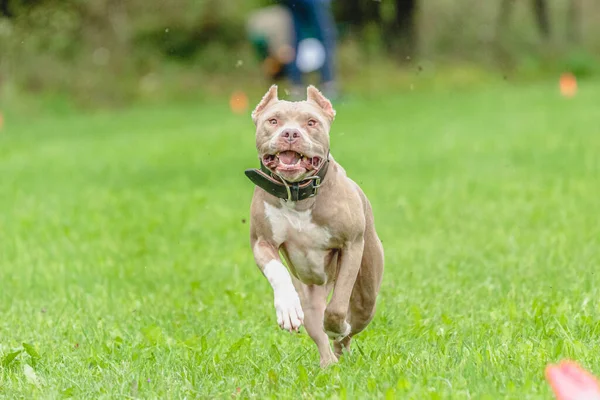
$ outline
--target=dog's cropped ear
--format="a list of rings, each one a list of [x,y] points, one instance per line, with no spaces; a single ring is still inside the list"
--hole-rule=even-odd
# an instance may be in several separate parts
[[[278,89],[277,85],[272,85],[270,88],[256,107],[252,113],[251,116],[254,123],[256,125],[259,116],[265,109],[270,103],[278,100]]]
[[[307,89],[307,100],[317,104],[324,112],[329,118],[332,122],[334,120],[336,113],[332,106],[331,102],[314,86],[310,85]]]

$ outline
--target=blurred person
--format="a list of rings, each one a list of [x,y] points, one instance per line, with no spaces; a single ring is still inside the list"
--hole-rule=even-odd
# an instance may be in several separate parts
[[[279,80],[289,75],[289,69],[294,60],[294,52],[293,48],[294,42],[294,35],[292,15],[288,8],[282,5],[275,5],[260,9],[252,13],[248,19],[247,26],[247,30],[250,40],[254,47],[263,66],[263,69],[268,78],[273,81]]]
[[[301,46],[304,40],[311,38],[317,39],[322,44],[324,52],[324,58],[319,70],[321,77],[321,83],[320,88],[326,97],[333,99],[337,98],[337,91],[335,80],[334,62],[336,42],[336,30],[331,8],[331,0],[282,0],[283,4],[287,6],[292,15],[294,31],[294,61],[289,66],[289,76],[292,83],[292,97],[299,99],[304,95],[305,89],[303,82],[303,72],[299,63],[300,57],[304,56],[301,51]],[[306,55],[306,57],[314,57],[314,55]],[[317,54],[319,49],[314,50]]]
[[[549,365],[546,369],[546,377],[557,399],[558,400],[600,400],[600,386],[597,379],[592,375],[580,367],[577,363],[570,361],[563,361],[557,365]]]

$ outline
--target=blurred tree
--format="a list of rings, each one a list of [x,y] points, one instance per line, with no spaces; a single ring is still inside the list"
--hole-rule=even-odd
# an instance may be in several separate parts
[[[19,14],[20,11],[26,10],[31,7],[37,5],[45,3],[49,3],[52,1],[36,0],[0,0],[0,14],[6,17],[11,18]]]
[[[395,38],[396,45],[394,51],[400,58],[400,60],[404,60],[408,57],[413,57],[416,50],[417,37],[417,25],[416,20],[417,0],[396,0],[395,15],[392,32],[395,34]]]
[[[581,0],[569,0],[568,6],[566,26],[567,31],[566,34],[568,40],[572,42],[579,42],[581,35],[581,25],[582,9]],[[532,9],[538,29],[543,40],[550,40],[552,31],[549,12],[549,8],[547,0],[532,0]],[[508,29],[511,15],[515,0],[501,0],[497,21],[497,29],[496,36],[498,43],[502,32]]]
[[[538,28],[543,39],[548,40],[551,35],[551,26],[548,7],[547,0],[532,0],[532,10],[537,23]],[[515,2],[515,0],[501,0],[497,21],[497,25],[496,38],[499,43],[500,37],[505,30],[509,29],[509,24]]]
[[[568,13],[567,14],[567,38],[572,42],[576,43],[580,42],[581,36],[581,21],[582,15],[581,4],[581,0],[570,0]]]
[[[533,8],[537,23],[539,29],[543,39],[547,41],[550,37],[551,31],[549,15],[548,9],[548,5],[546,0],[533,0]]]
[[[368,0],[346,0],[344,1],[336,2],[334,5],[334,10],[336,15],[336,19],[346,25],[350,26],[355,31],[359,33],[371,22],[381,23],[381,10],[380,1]]]
[[[351,30],[361,35],[365,27],[373,23],[377,28],[389,52],[401,60],[405,60],[407,56],[412,56],[416,50],[417,38],[417,24],[416,20],[417,0],[395,0],[392,15],[382,16],[381,0],[346,0],[342,2],[337,2],[336,15],[338,21],[349,26]]]
[[[340,4],[338,15],[338,19],[351,26],[360,29],[364,26],[364,21],[363,17],[361,4],[361,0],[347,0],[342,2],[338,2],[337,4]]]
[[[1,15],[2,15],[9,18],[12,17],[12,14],[9,7],[9,1],[7,0],[0,0],[0,11]]]

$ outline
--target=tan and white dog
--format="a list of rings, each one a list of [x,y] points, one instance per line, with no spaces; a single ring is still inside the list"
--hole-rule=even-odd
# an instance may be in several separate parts
[[[262,170],[247,170],[246,175],[257,185],[252,199],[250,232],[252,249],[257,264],[273,288],[275,310],[279,327],[289,331],[297,331],[302,324],[319,349],[321,367],[337,362],[344,348],[349,351],[351,338],[363,330],[373,318],[384,267],[383,247],[375,229],[371,205],[359,186],[348,177],[344,169],[334,161],[329,152],[329,132],[335,113],[331,103],[313,86],[307,87],[307,101],[292,102],[279,100],[275,84],[269,90],[252,113],[252,118],[256,126],[256,145]],[[280,253],[285,259],[289,272],[280,259]],[[334,354],[328,339],[334,339]],[[326,299],[333,289],[329,305]]]

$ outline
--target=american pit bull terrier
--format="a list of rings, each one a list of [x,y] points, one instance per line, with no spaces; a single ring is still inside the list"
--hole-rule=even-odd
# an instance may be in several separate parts
[[[312,86],[307,87],[307,101],[291,102],[278,100],[277,87],[273,84],[251,115],[256,127],[256,144],[261,168],[247,170],[246,175],[256,184],[251,206],[250,236],[255,261],[273,288],[275,310],[279,327],[289,331],[298,331],[302,323],[318,348],[322,368],[336,362],[344,349],[349,351],[351,338],[363,330],[373,318],[384,267],[383,247],[375,229],[371,205],[359,186],[348,177],[345,171],[330,155],[329,129],[336,114],[331,102]],[[334,339],[335,354],[331,349],[328,337]],[[280,252],[288,266],[289,273],[280,258]],[[333,288],[333,293],[329,305],[326,300]]]

